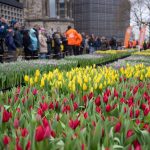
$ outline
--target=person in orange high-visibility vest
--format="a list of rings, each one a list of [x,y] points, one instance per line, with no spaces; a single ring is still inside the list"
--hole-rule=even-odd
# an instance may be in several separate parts
[[[136,48],[137,43],[136,40],[133,40],[133,48]]]
[[[79,55],[80,53],[80,48],[82,41],[82,37],[80,33],[78,33],[78,36],[76,40],[75,47],[76,45],[75,55]]]
[[[78,32],[70,26],[68,26],[68,29],[65,34],[66,34],[66,37],[68,41],[68,51],[71,56],[74,51],[74,56],[76,53],[76,48],[75,44],[76,46],[76,41],[78,37]]]

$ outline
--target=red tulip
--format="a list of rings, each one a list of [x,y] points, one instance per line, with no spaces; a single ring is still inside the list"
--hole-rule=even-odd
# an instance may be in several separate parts
[[[44,103],[40,103],[40,106],[43,112],[46,112],[44,111],[48,110],[48,105],[45,101]]]
[[[88,101],[87,95],[85,95],[82,97],[82,101],[83,99],[85,106],[87,102],[87,99]]]
[[[94,93],[92,91],[88,96],[89,99],[92,99],[94,95]]]
[[[150,111],[149,108],[145,108],[144,112],[144,116],[147,116],[148,115]]]
[[[129,138],[134,134],[133,130],[128,130],[127,133],[126,137]]]
[[[85,150],[85,145],[83,143],[81,146],[81,150]]]
[[[120,84],[122,81],[122,77],[119,78]]]
[[[35,140],[38,142],[42,141],[43,140],[44,140],[45,131],[43,125],[42,127],[41,125],[37,127],[35,133]]]
[[[58,109],[59,107],[59,102],[57,100],[55,103],[55,109]]]
[[[108,97],[111,96],[111,92],[110,89],[106,89],[106,92],[105,93]]]
[[[121,104],[125,103],[125,99],[124,98],[120,98],[120,103],[123,103]]]
[[[44,94],[41,98],[42,98],[43,101],[45,98]]]
[[[28,134],[28,130],[26,128],[22,128],[24,129],[21,129],[21,133],[22,137],[26,137]]]
[[[103,97],[103,102],[107,104],[108,102],[108,97],[109,96],[105,95]]]
[[[97,122],[93,121],[92,122],[93,127],[96,127],[96,123]]]
[[[32,92],[33,95],[37,95],[38,94],[38,90],[36,89],[35,88]]]
[[[138,91],[138,86],[136,86],[133,90],[133,95],[135,95]]]
[[[136,124],[139,125],[140,125],[140,120],[138,119],[136,119]]]
[[[74,100],[75,99],[75,95],[72,93],[70,96],[71,100]]]
[[[127,108],[125,106],[124,108],[124,113],[128,112],[127,111]]]
[[[95,100],[95,102],[96,106],[100,106],[101,102],[100,100],[100,96],[98,96]]]
[[[140,110],[136,110],[135,113],[135,117],[138,118],[140,114]]]
[[[101,111],[100,107],[96,106],[96,112],[98,113],[102,112]]]
[[[14,121],[14,128],[16,128],[16,130],[19,126],[19,121],[20,120],[16,119]]]
[[[71,109],[69,105],[67,105],[63,107],[62,112],[65,113],[69,113]]]
[[[118,98],[119,95],[116,89],[114,89],[114,97]]]
[[[133,142],[134,148],[134,150],[142,150],[141,146],[138,140],[136,140]]]
[[[2,122],[8,122],[9,120],[12,116],[12,114],[6,110],[4,109],[3,113]]]
[[[38,115],[43,116],[43,112],[44,113],[41,108],[38,108],[38,112],[37,110]]]
[[[120,132],[121,128],[121,122],[119,122],[115,125],[114,129],[115,133],[118,132]]]
[[[54,103],[52,102],[50,102],[49,109],[55,110],[54,109]]]
[[[5,135],[3,138],[3,143],[4,145],[8,145],[10,142],[10,137]]]
[[[56,132],[55,134],[54,130],[51,130],[51,135],[54,139],[56,136]]]
[[[27,145],[26,146],[26,150],[31,150],[31,141],[28,141]]]
[[[16,144],[16,150],[23,150],[20,144],[18,144],[20,143]]]
[[[111,106],[112,105],[108,104],[106,106],[106,112],[110,112],[111,110]]]
[[[67,103],[68,99],[67,101],[67,98],[64,98],[62,103],[64,104]]]
[[[75,130],[80,124],[80,121],[78,119],[74,120],[71,119],[69,122],[69,127]]]
[[[149,96],[147,92],[146,91],[143,95],[144,99],[147,100],[149,99]]]
[[[142,110],[145,110],[146,108],[146,104],[143,103],[141,106]]]
[[[123,97],[127,96],[126,95],[126,91],[123,92]]]
[[[45,127],[49,126],[49,123],[46,117],[45,116],[42,120],[43,126]]]
[[[78,105],[77,102],[74,102],[73,107],[74,107],[74,111],[76,111],[78,109]]]
[[[134,114],[132,109],[130,109],[130,118],[133,118]]]
[[[45,128],[44,126],[44,138],[49,138],[51,135],[51,130],[50,126],[46,126]]]
[[[87,119],[88,117],[88,112],[85,112],[84,114],[84,118]]]

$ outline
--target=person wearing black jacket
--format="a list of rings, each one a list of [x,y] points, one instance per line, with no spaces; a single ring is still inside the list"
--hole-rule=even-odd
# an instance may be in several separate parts
[[[59,32],[55,32],[53,35],[54,43],[54,54],[55,54],[54,58],[59,59],[60,57],[60,51],[61,47],[60,47],[62,43],[61,36]]]
[[[6,22],[5,18],[1,17],[3,18],[0,18],[0,61],[2,64],[2,56],[4,52],[4,43],[6,36],[8,28],[8,24]]]
[[[91,55],[94,51],[94,46],[95,42],[94,35],[91,35],[88,42],[89,47],[89,51]]]
[[[22,55],[23,51],[23,43],[22,36],[20,28],[20,25],[17,21],[14,25],[14,40],[17,50],[17,55]]]
[[[30,44],[31,46],[31,41],[29,35],[29,30],[24,30],[23,33],[23,44],[25,56],[26,61],[27,60],[31,59],[29,57],[31,56],[31,52],[29,48]]]

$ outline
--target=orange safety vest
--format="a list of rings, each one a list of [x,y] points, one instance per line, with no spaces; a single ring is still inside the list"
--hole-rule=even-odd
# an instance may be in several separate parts
[[[68,41],[68,45],[75,45],[76,43],[76,41],[78,37],[78,32],[74,29],[70,29],[66,32],[66,36]]]
[[[78,46],[81,46],[82,41],[82,37],[81,34],[78,34],[78,36],[76,40],[76,44],[74,45]]]
[[[136,47],[136,40],[134,40],[133,43],[133,47]]]

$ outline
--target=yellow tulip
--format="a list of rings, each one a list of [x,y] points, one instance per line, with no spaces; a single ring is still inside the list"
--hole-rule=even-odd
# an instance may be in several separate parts
[[[34,83],[33,78],[30,78],[30,85],[31,87]]]
[[[83,90],[86,91],[87,90],[87,86],[84,82],[83,86]]]
[[[35,76],[39,77],[40,76],[40,72],[41,71],[37,70],[36,69]]]
[[[25,82],[29,82],[29,76],[27,75],[26,74],[24,78]]]

